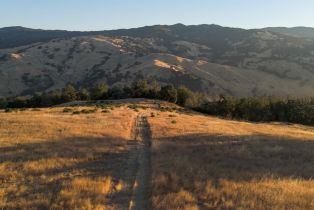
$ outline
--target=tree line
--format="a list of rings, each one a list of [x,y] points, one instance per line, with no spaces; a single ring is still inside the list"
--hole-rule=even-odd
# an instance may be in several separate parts
[[[161,86],[156,82],[149,83],[144,80],[139,80],[134,82],[129,86],[125,86],[121,87],[117,86],[109,87],[103,83],[98,84],[90,88],[77,88],[72,85],[67,85],[63,89],[55,90],[49,92],[37,93],[30,97],[21,96],[4,99],[0,99],[0,109],[17,108],[33,108],[48,107],[74,101],[104,100],[111,99],[141,98],[156,99],[167,101],[191,108],[200,112],[211,115],[220,116],[224,118],[260,122],[278,121],[296,123],[308,125],[314,125],[314,98],[309,97],[307,98],[297,99],[273,97],[259,97],[239,98],[221,95],[214,100],[205,94],[193,92],[184,86],[176,87],[173,85],[165,85]]]
[[[176,87],[172,85],[159,86],[157,82],[153,82],[150,84],[144,80],[139,80],[134,82],[129,86],[125,86],[121,87],[117,86],[109,87],[104,83],[100,83],[90,88],[81,87],[80,89],[70,84],[66,85],[63,89],[54,90],[49,92],[37,93],[29,97],[20,96],[4,99],[0,99],[0,108],[4,109],[7,108],[31,108],[48,107],[65,103],[76,101],[102,100],[113,99],[138,98],[158,99],[176,103],[182,106],[186,106],[187,102],[192,103],[191,99],[195,98],[192,92],[187,88],[182,86],[180,87]]]
[[[195,109],[201,112],[212,115],[220,116],[225,118],[250,121],[257,122],[268,122],[272,121],[285,122],[296,123],[308,125],[314,125],[314,98],[309,97],[305,98],[294,99],[274,97],[260,97],[238,98],[232,97],[220,96],[218,100],[212,101],[208,101],[197,107]]]

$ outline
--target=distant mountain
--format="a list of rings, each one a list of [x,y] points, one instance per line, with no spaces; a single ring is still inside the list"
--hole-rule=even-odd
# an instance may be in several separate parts
[[[49,30],[33,29],[18,26],[14,27],[10,27],[0,28],[0,49],[17,47],[20,46],[31,44],[39,42],[44,42],[59,38],[68,38],[80,36],[93,35],[101,34],[101,32],[83,32],[75,31],[53,30]]]
[[[138,28],[108,31],[88,32],[46,31],[21,28],[10,28],[0,29],[6,33],[7,46],[15,46],[0,50],[0,96],[26,95],[39,91],[47,91],[64,87],[68,82],[80,86],[89,86],[103,81],[111,85],[123,85],[131,83],[135,79],[144,78],[150,81],[156,80],[163,84],[170,83],[177,85],[185,85],[193,90],[213,94],[222,94],[241,96],[268,95],[291,96],[314,96],[314,39],[290,36],[264,29],[258,30],[248,30],[222,27],[217,25],[206,25],[186,26],[182,24],[170,25],[163,25],[149,26]],[[23,42],[28,42],[28,45],[21,46]],[[15,42],[10,42],[10,38]]]
[[[290,28],[284,27],[269,27],[271,28],[266,28],[264,29],[273,32],[280,33],[285,35],[297,37],[304,38],[314,38],[314,28],[306,27],[294,27]]]

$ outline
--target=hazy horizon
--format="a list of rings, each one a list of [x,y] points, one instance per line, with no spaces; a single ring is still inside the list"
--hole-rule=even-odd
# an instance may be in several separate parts
[[[83,0],[69,0],[65,1],[61,0],[50,1],[46,0],[31,0],[22,2],[18,0],[2,0],[0,3],[0,17],[2,21],[0,27],[21,26],[29,28],[69,30],[76,31],[91,31],[106,30],[126,28],[133,28],[152,25],[172,25],[178,23],[182,23],[186,25],[215,24],[228,27],[250,29],[269,27],[314,27],[312,21],[314,17],[312,10],[314,7],[314,2],[310,2],[305,0],[296,1],[292,0],[266,0],[262,2],[253,2],[249,0],[205,0],[185,1],[174,0],[170,2],[165,0],[154,1],[136,0],[108,0],[104,1],[98,0],[87,1]]]
[[[145,25],[135,27],[131,27],[127,28],[128,27],[122,28],[103,29],[97,30],[71,30],[55,28],[34,28],[21,25],[17,25],[5,26],[1,27],[0,25],[0,28],[5,28],[18,27],[41,30],[56,30],[75,31],[82,31],[80,32],[89,31],[106,31],[124,29],[128,29],[145,27],[161,25],[166,25],[170,26],[180,24],[182,24],[186,26],[208,25],[218,25],[222,27],[232,28],[236,28],[248,30],[260,29],[267,28],[313,28],[314,30],[314,27],[304,26],[293,26],[289,27],[281,26],[269,26],[258,28],[244,28],[231,26],[227,26],[214,23],[207,23],[193,24],[176,23],[172,24],[163,24]]]

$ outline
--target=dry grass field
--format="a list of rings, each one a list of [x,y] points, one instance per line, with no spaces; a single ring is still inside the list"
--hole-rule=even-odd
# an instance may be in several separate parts
[[[155,209],[250,209],[256,210],[275,209],[314,209],[314,182],[312,178],[314,174],[314,128],[304,126],[276,124],[259,124],[231,121],[199,115],[166,113],[160,113],[156,118],[149,118],[154,141],[152,161],[153,173],[152,177],[153,187],[152,204]]]
[[[134,171],[130,169],[130,162],[135,161],[132,146],[134,121],[139,114],[147,117],[152,142],[151,151],[151,172],[145,174],[151,174],[151,209],[169,210],[186,209],[302,209],[314,209],[314,181],[312,177],[314,173],[314,128],[297,125],[250,123],[224,120],[195,113],[173,112],[152,108],[144,109],[125,106],[104,110],[100,108],[94,113],[80,114],[72,114],[76,111],[94,109],[94,107],[76,107],[70,112],[64,112],[63,108],[43,109],[39,111],[30,110],[10,113],[0,112],[0,209],[129,209]]]
[[[116,209],[115,202],[122,203],[128,203],[123,200],[128,192],[122,192],[127,181],[125,175],[128,158],[127,140],[129,140],[135,112],[126,108],[116,108],[108,113],[103,113],[100,109],[95,113],[74,115],[70,113],[64,113],[62,108],[53,108],[40,111],[28,111],[13,113],[0,113],[0,208],[15,209]],[[83,110],[79,106],[76,110]],[[119,202],[116,197],[120,198]]]

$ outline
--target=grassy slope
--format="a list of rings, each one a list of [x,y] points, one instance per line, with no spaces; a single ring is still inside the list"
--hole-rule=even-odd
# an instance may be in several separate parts
[[[148,109],[144,111],[150,116],[153,111],[155,117],[148,117],[153,138],[152,157],[152,206],[157,209],[313,209],[314,183],[311,178],[314,171],[314,142],[314,129],[310,127],[278,124],[257,124],[224,120],[195,114],[174,113]],[[97,113],[74,115],[62,112],[62,108],[44,109],[38,112],[30,111],[15,113],[0,113],[0,207],[16,208],[20,207],[29,208],[80,208],[93,209],[97,208],[116,209],[128,202],[127,184],[129,180],[126,176],[129,148],[126,142],[131,138],[131,127],[137,113],[125,107],[121,107],[104,114],[99,109]]]
[[[314,161],[313,151],[314,147],[314,129],[310,127],[291,125],[269,124],[257,124],[224,120],[198,115],[178,115],[169,117],[169,113],[163,113],[154,118],[150,119],[154,141],[153,164],[153,194],[152,201],[155,209],[313,209],[314,182],[311,178],[314,171],[313,167]],[[176,123],[170,123],[175,119]]]
[[[106,208],[114,208],[114,202],[107,196],[120,193],[125,181],[123,174],[127,164],[127,147],[126,142],[130,137],[130,130],[135,112],[121,107],[109,113],[102,113],[100,109],[96,114],[76,115],[63,112],[61,108],[45,109],[39,112],[29,111],[14,113],[0,113],[0,208],[5,207],[14,209],[19,208],[59,209],[66,208],[82,208],[91,209],[103,207],[107,203]]]

